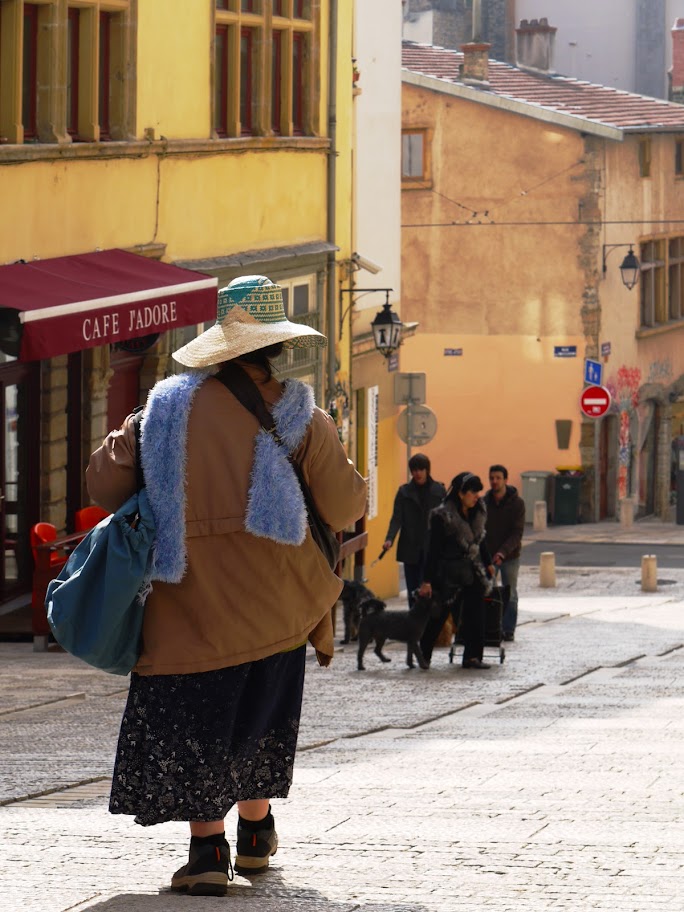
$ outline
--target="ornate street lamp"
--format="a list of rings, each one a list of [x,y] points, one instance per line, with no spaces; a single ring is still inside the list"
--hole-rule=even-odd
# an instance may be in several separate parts
[[[640,264],[638,259],[634,253],[631,244],[629,250],[619,268],[621,273],[623,283],[629,291],[637,284],[640,273]]]
[[[376,349],[387,359],[400,347],[402,339],[403,324],[399,316],[393,311],[389,302],[389,291],[387,291],[387,299],[381,311],[376,315],[371,324]]]
[[[349,305],[341,314],[339,330],[341,336],[344,319],[355,303],[353,295],[375,292],[384,292],[386,296],[386,301],[382,309],[376,315],[371,324],[376,349],[387,359],[401,346],[403,324],[399,316],[393,311],[389,302],[389,293],[394,290],[390,288],[361,288],[355,287],[347,289],[340,289],[340,303],[344,294],[352,295]]]
[[[640,262],[634,253],[632,244],[622,243],[624,244],[603,244],[603,272],[605,276],[607,269],[607,259],[612,250],[621,247],[628,246],[629,250],[619,267],[623,284],[629,290],[633,289],[637,283],[641,272]]]

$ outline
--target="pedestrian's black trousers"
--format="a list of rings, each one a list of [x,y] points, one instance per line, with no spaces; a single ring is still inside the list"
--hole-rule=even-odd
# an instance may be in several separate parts
[[[477,579],[473,584],[463,589],[451,608],[448,604],[440,613],[439,617],[430,619],[427,624],[420,643],[425,660],[430,661],[435,642],[451,610],[454,623],[458,629],[458,639],[464,642],[463,662],[473,659],[482,660],[485,640],[486,620],[486,612],[484,598],[484,588]]]

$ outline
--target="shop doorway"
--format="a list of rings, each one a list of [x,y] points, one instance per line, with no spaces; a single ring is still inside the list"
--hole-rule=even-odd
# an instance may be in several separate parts
[[[617,501],[618,473],[618,420],[616,415],[609,415],[601,420],[599,446],[600,488],[600,519],[616,517]]]
[[[40,404],[39,395],[39,362],[21,363],[7,360],[7,356],[0,356],[4,359],[0,366],[0,486],[0,605],[31,589],[33,566],[29,534],[31,526],[38,521],[39,499]]]
[[[657,448],[660,425],[660,409],[653,400],[644,404],[640,417],[639,436],[639,476],[638,489],[639,495],[638,516],[647,516],[655,514],[657,473]]]

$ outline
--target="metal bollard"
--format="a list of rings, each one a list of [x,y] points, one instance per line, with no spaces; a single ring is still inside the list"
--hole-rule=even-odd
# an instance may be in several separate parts
[[[539,574],[539,584],[541,588],[556,588],[555,552],[542,552],[540,556]]]
[[[655,555],[643,555],[641,565],[641,589],[645,592],[657,592],[657,559]]]
[[[547,501],[539,500],[534,503],[533,531],[543,531],[547,529]]]

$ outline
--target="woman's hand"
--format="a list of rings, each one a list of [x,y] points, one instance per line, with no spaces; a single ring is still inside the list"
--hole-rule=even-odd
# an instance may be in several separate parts
[[[432,598],[432,587],[430,582],[423,582],[420,587],[418,591],[419,596],[423,597]]]
[[[383,551],[385,551],[389,550],[392,546],[392,541],[388,539],[382,544]]]

